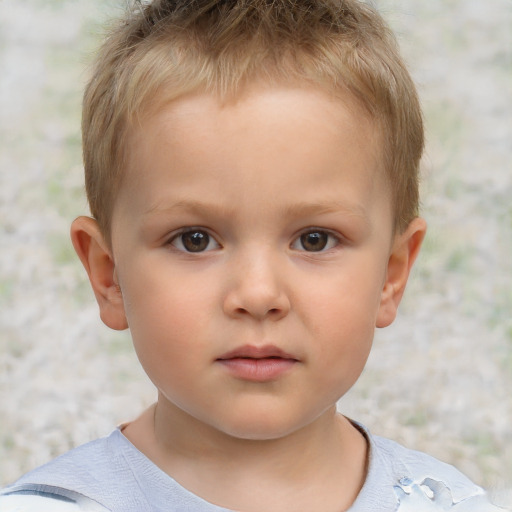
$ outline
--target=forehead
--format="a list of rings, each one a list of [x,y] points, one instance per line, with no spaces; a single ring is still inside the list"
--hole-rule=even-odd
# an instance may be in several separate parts
[[[320,138],[328,132],[336,136],[336,131],[343,131],[346,138],[348,123],[353,131],[364,131],[367,138],[364,152],[372,151],[377,160],[383,161],[383,136],[381,123],[370,114],[360,101],[345,89],[334,89],[316,84],[302,86],[294,82],[289,83],[267,84],[261,79],[249,85],[242,87],[235,93],[222,96],[199,89],[190,91],[175,97],[172,92],[163,91],[148,103],[141,106],[136,122],[129,123],[128,134],[127,153],[132,156],[148,148],[154,136],[177,140],[193,133],[196,137],[197,148],[202,143],[201,135],[215,127],[220,128],[225,132],[234,129],[238,134],[241,127],[249,128],[259,122],[262,127],[275,125],[287,118],[293,128],[293,122],[306,121],[311,127],[309,136],[314,138],[316,132]],[[152,137],[144,136],[151,131]]]
[[[338,169],[352,170],[369,190],[378,190],[387,197],[388,187],[382,157],[382,138],[379,126],[349,93],[330,94],[319,88],[253,85],[235,96],[222,99],[211,94],[197,93],[189,94],[146,112],[139,127],[133,129],[130,136],[128,162],[121,191],[127,188],[137,192],[130,199],[156,205],[160,196],[166,201],[169,175],[178,184],[196,177],[204,183],[210,182],[219,195],[230,193],[218,181],[227,178],[226,169],[232,170],[231,179],[235,179],[239,186],[230,188],[243,195],[257,186],[278,191],[285,181],[307,185],[312,195],[327,190],[329,178],[338,176]],[[155,186],[146,198],[142,192],[148,179],[155,180]]]

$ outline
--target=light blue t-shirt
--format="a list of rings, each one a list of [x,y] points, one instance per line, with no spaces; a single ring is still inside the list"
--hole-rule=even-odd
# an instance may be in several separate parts
[[[190,492],[161,470],[127,440],[119,428],[108,436],[81,446],[30,472],[0,493],[0,512],[76,512],[81,511],[106,512],[233,512],[208,502]],[[484,491],[451,466],[420,452],[409,450],[390,440],[370,435],[366,429],[360,427],[369,441],[369,466],[365,483],[349,512],[496,512],[504,510],[490,504]]]

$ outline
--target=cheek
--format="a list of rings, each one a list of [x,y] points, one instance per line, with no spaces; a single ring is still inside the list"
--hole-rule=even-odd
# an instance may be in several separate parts
[[[373,332],[381,298],[383,277],[383,271],[363,266],[363,270],[359,272],[333,272],[326,278],[322,278],[322,282],[310,283],[309,292],[304,291],[301,296],[307,299],[302,301],[301,308],[312,323],[314,329],[329,333],[355,339],[360,337],[367,338],[368,334]]]
[[[312,389],[311,388],[312,397],[327,394],[328,400],[333,403],[339,400],[355,383],[359,378],[364,368],[371,350],[375,331],[373,315],[361,314],[361,309],[354,309],[352,301],[340,300],[337,304],[324,309],[323,314],[318,316],[322,324],[317,326],[314,342],[318,344],[318,349],[312,356],[312,361],[319,370]]]
[[[152,324],[157,331],[159,326],[174,325],[174,331],[182,326],[193,327],[201,318],[201,314],[205,309],[205,304],[212,301],[211,293],[212,287],[205,279],[203,275],[199,273],[188,272],[179,266],[171,266],[164,251],[152,257],[136,258],[130,268],[126,268],[124,274],[128,276],[123,282],[123,294],[128,320],[132,329],[139,325],[144,326],[144,329],[151,329]]]
[[[208,331],[208,321],[207,312],[212,308],[212,297],[200,286],[195,286],[188,279],[186,283],[176,275],[166,276],[162,273],[156,276],[146,273],[145,279],[127,287],[123,293],[126,313],[135,348],[143,366],[158,367],[177,360],[186,364],[186,355],[202,350],[207,342],[204,338],[204,333]],[[180,364],[178,370],[184,365]]]
[[[376,318],[380,303],[382,274],[377,271],[373,272],[370,265],[367,272],[353,273],[346,275],[333,273],[330,280],[310,289],[309,299],[302,302],[303,317],[307,323],[306,327],[312,333],[317,349],[315,356],[326,370],[326,377],[337,379],[342,378],[357,378],[365,363],[370,351],[374,335]]]
[[[360,311],[351,309],[347,305],[345,309],[333,308],[321,318],[324,327],[320,326],[316,329],[319,331],[316,337],[320,349],[317,354],[321,359],[327,375],[330,368],[334,370],[329,373],[336,379],[340,378],[350,380],[358,377],[364,366],[370,352],[373,341],[375,329],[375,323],[373,315],[361,314]],[[341,302],[338,307],[344,308]]]

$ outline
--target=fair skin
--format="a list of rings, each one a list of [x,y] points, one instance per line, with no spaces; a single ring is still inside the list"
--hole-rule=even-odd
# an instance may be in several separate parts
[[[246,512],[311,511],[338,512],[349,509],[365,481],[367,452],[366,440],[349,421],[336,413],[336,402],[357,380],[369,355],[375,327],[385,327],[392,322],[426,229],[423,219],[414,219],[405,232],[394,236],[390,193],[382,164],[379,132],[350,97],[333,97],[318,89],[255,85],[225,102],[201,92],[178,99],[146,118],[141,128],[131,134],[128,164],[113,212],[111,244],[104,240],[94,220],[82,217],[73,222],[72,241],[88,273],[105,323],[116,330],[129,327],[140,362],[158,390],[158,403],[123,431],[136,447],[186,488],[217,505]]]

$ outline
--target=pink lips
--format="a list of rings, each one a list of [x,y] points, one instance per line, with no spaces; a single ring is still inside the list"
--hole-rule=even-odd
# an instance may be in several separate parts
[[[262,382],[274,380],[290,370],[298,361],[298,360],[291,355],[286,353],[277,347],[270,345],[259,347],[247,345],[229,352],[219,357],[216,361],[223,365],[228,371],[232,375],[243,380],[247,380],[257,382]]]

